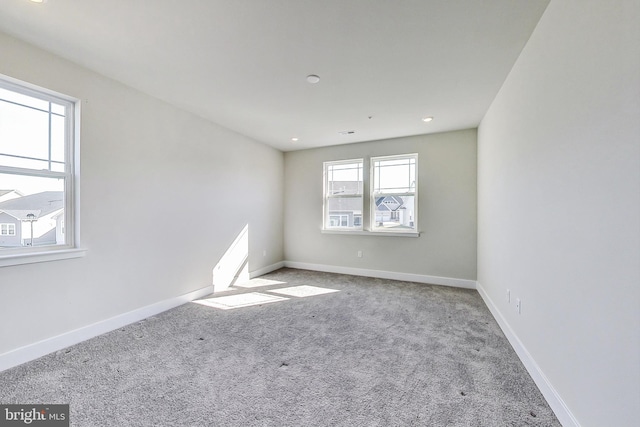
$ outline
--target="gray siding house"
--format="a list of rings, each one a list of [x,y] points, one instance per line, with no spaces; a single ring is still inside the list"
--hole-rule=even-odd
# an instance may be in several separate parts
[[[64,243],[64,234],[63,230],[64,218],[64,210],[63,191],[48,191],[30,195],[17,197],[0,202],[0,247],[7,248],[25,246],[38,246]],[[21,194],[14,191],[14,196]]]

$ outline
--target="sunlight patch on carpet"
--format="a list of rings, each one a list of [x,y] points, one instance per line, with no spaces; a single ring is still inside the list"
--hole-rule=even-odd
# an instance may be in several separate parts
[[[233,286],[240,288],[253,288],[266,286],[277,285],[282,285],[287,283],[285,282],[279,281],[259,278],[255,278],[241,283],[237,283]]]
[[[264,294],[256,292],[247,293],[228,296],[210,298],[206,299],[192,301],[195,303],[215,308],[226,310],[263,304],[288,300],[288,298],[272,295]]]
[[[312,286],[306,285],[300,285],[302,286],[297,286],[285,288],[270,290],[269,292],[285,295],[297,297],[306,297],[324,294],[336,292],[339,292],[339,290],[332,289]]]

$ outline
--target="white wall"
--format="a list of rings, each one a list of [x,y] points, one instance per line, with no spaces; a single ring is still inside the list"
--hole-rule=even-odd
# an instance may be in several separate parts
[[[552,0],[541,20],[478,130],[478,282],[581,426],[638,426],[640,402],[640,104],[640,1]],[[515,314],[514,303],[506,303],[505,289],[523,300],[522,315]]]
[[[459,131],[313,149],[285,153],[285,259],[289,262],[314,264],[471,280],[476,278],[476,130]],[[419,156],[419,192],[418,227],[422,234],[419,238],[322,234],[323,178],[323,162],[327,161],[418,152]],[[359,250],[363,251],[363,258],[356,257]],[[368,170],[364,178],[368,181]]]
[[[211,285],[213,268],[245,225],[249,225],[249,269],[256,270],[282,260],[283,153],[225,129],[7,36],[0,34],[0,73],[82,99],[81,166],[81,246],[88,249],[86,258],[0,268],[0,354],[96,322]]]

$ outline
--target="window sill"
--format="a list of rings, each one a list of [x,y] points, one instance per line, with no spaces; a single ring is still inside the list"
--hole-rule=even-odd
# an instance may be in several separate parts
[[[86,253],[86,249],[79,249],[75,248],[73,249],[66,249],[47,251],[4,255],[0,255],[0,267],[5,267],[17,265],[36,263],[53,261],[76,258],[84,257]]]
[[[382,231],[353,230],[347,230],[343,231],[337,230],[321,230],[321,234],[328,234],[351,235],[373,236],[396,237],[406,237],[415,238],[420,237],[420,232],[404,232]]]

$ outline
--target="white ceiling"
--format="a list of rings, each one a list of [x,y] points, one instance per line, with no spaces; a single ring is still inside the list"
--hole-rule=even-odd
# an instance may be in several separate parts
[[[284,151],[477,127],[550,0],[131,0],[49,0],[39,5],[26,0],[2,0],[0,7],[0,30],[219,124]],[[322,80],[313,86],[305,81],[308,74],[318,74]],[[420,121],[423,116],[435,116],[431,124]],[[343,130],[355,130],[352,136],[339,135]]]

